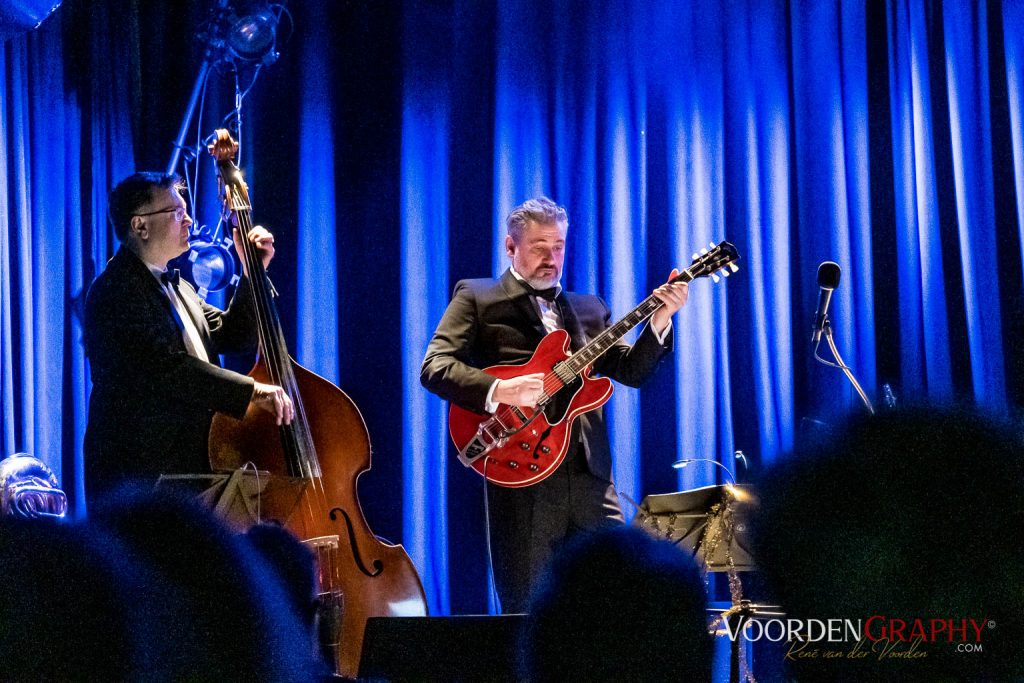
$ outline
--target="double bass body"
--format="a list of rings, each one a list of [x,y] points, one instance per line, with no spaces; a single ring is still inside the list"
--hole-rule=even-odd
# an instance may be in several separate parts
[[[262,516],[279,522],[309,546],[316,555],[322,590],[321,627],[329,641],[336,641],[336,665],[340,673],[355,678],[367,619],[372,616],[417,616],[426,614],[425,595],[416,570],[402,546],[383,543],[369,530],[356,495],[357,478],[370,464],[370,442],[362,416],[349,397],[331,383],[291,361],[302,398],[302,406],[320,459],[322,492],[316,480],[291,476],[277,426],[271,413],[251,407],[242,421],[219,415],[215,417],[211,431],[210,461],[215,470],[235,470],[250,461],[272,475],[261,500]],[[272,381],[262,358],[250,373],[258,382]],[[328,501],[329,508],[322,507],[321,500]],[[334,626],[322,622],[336,619]]]
[[[357,498],[357,478],[370,464],[370,443],[365,424],[357,407],[346,394],[326,380],[291,361],[302,397],[302,404],[320,460],[322,491],[315,480],[291,476],[273,415],[251,406],[243,420],[216,415],[211,429],[210,448],[211,465],[218,471],[234,470],[249,462],[272,475],[260,503],[263,518],[277,521],[307,544],[316,556],[321,588],[321,631],[334,648],[338,672],[353,678],[357,672],[366,621],[370,616],[420,616],[426,614],[426,598],[418,575],[403,546],[383,543],[370,531]],[[257,381],[270,382],[270,375],[261,359],[250,373]],[[329,508],[322,507],[321,500],[328,501]]]

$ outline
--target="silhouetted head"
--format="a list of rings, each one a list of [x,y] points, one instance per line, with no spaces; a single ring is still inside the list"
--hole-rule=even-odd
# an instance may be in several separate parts
[[[528,674],[531,681],[600,680],[642,681],[647,680],[710,681],[710,637],[707,632],[704,586],[699,572],[690,559],[669,542],[654,539],[639,529],[620,527],[581,535],[569,542],[553,559],[534,596],[524,649]]]
[[[866,680],[875,678],[933,680],[938,674],[959,676],[1023,674],[1016,651],[1024,622],[1024,553],[1019,542],[1024,523],[1024,472],[1020,434],[1007,426],[966,411],[910,410],[858,420],[763,475],[760,485],[762,512],[757,522],[756,557],[789,618],[861,620],[876,651],[861,659],[804,659],[791,664],[799,680]],[[915,622],[926,625],[926,639],[916,647],[927,656],[912,659],[878,656],[888,642],[896,653],[910,649]],[[954,620],[953,642],[948,642],[949,631],[940,631],[933,643],[931,620]],[[982,645],[981,652],[957,651],[962,639]],[[842,643],[830,649],[848,651],[853,643]]]
[[[306,680],[319,671],[314,647],[291,602],[279,576],[247,542],[194,502],[166,494],[120,492],[95,509],[90,520],[130,549],[141,562],[152,568],[169,588],[178,593],[177,602],[163,624],[168,645],[162,662],[163,672],[168,678],[197,677],[222,680]]]
[[[151,635],[137,616],[141,606],[147,605],[155,590],[148,574],[110,539],[79,525],[58,524],[42,519],[0,518],[0,669],[2,680],[131,680],[141,678],[152,660],[146,654]]]

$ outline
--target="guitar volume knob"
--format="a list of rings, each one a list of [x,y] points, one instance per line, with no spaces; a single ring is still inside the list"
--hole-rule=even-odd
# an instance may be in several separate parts
[[[528,469],[532,472],[534,472],[538,471],[539,467],[536,463],[532,463],[528,465]]]
[[[521,442],[520,446],[522,450],[526,451],[530,450],[530,445],[529,443],[524,441],[525,442]]]
[[[509,461],[508,464],[510,468],[514,470],[518,468],[518,463],[515,461]]]
[[[540,449],[541,453],[545,454],[550,454],[551,450],[550,447],[546,446],[541,446]]]

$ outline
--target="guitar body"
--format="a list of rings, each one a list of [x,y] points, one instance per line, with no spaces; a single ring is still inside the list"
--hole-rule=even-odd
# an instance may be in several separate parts
[[[589,368],[574,380],[560,389],[535,417],[534,408],[499,406],[499,413],[515,414],[526,426],[509,437],[505,443],[497,444],[482,457],[476,459],[469,465],[492,483],[511,488],[523,487],[538,483],[552,474],[565,458],[573,421],[580,415],[598,408],[608,401],[613,391],[612,381],[607,378],[591,378]],[[536,373],[551,375],[555,365],[569,358],[570,338],[565,330],[556,330],[543,338],[530,360],[521,365],[500,365],[487,368],[483,371],[501,380]],[[449,415],[449,431],[454,444],[461,450],[474,438],[481,424],[492,417],[488,414],[474,412],[452,404]]]

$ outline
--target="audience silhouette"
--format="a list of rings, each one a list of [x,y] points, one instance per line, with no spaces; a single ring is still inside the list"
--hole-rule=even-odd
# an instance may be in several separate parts
[[[535,593],[524,641],[524,674],[532,681],[605,680],[642,681],[710,681],[711,642],[708,634],[703,580],[692,560],[668,541],[657,540],[637,528],[619,527],[580,535],[569,541],[552,560]]]
[[[156,573],[161,583],[177,594],[172,604],[163,604],[162,625],[164,642],[155,645],[161,649],[160,662],[168,679],[193,678],[224,680],[310,681],[323,674],[322,663],[279,575],[250,543],[193,501],[165,493],[142,493],[121,489],[92,514],[91,522],[129,549],[142,562]]]
[[[158,594],[151,574],[112,539],[86,528],[45,519],[0,518],[0,679],[11,681],[90,680],[140,680],[153,662],[148,644],[158,634],[146,628],[150,624],[138,613]]]
[[[966,410],[911,409],[855,420],[829,438],[818,440],[763,475],[759,487],[763,506],[756,524],[756,556],[768,582],[790,619],[859,619],[870,639],[860,645],[861,656],[846,656],[854,642],[791,644],[788,662],[796,680],[1003,680],[1024,675],[1017,649],[1024,622],[1024,558],[1019,537],[1024,526],[1024,470],[1020,433],[1006,424]],[[923,626],[926,638],[913,645],[914,624]],[[843,657],[824,658],[825,650],[843,652]],[[799,655],[796,650],[819,651],[817,656]]]

